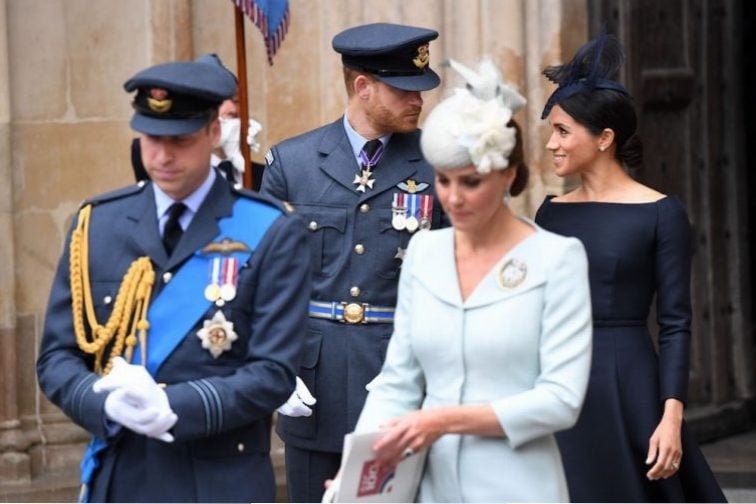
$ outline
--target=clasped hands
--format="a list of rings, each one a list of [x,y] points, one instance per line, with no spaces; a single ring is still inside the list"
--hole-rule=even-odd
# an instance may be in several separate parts
[[[166,393],[154,380],[147,370],[143,366],[128,364],[122,357],[116,357],[113,362],[113,366],[111,372],[94,383],[93,390],[97,393],[108,392],[104,407],[106,415],[109,419],[137,433],[169,443],[174,441],[173,435],[168,432],[177,422],[178,418],[171,408]]]

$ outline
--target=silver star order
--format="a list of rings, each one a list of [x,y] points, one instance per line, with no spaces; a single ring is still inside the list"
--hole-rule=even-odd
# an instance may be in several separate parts
[[[402,249],[401,247],[397,247],[397,254],[393,257],[402,261],[404,260],[406,253],[406,249]]]
[[[360,173],[356,174],[353,183],[358,185],[356,191],[365,193],[366,187],[372,189],[376,179],[369,178],[372,176],[372,171],[368,169],[363,169]]]
[[[202,342],[202,347],[208,350],[215,359],[225,351],[231,350],[231,344],[239,338],[233,329],[233,322],[228,321],[222,311],[218,310],[212,318],[203,322],[203,328],[197,332],[197,336]]]

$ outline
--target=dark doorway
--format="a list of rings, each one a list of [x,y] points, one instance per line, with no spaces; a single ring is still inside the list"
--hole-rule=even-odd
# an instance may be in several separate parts
[[[742,38],[741,53],[744,57],[741,61],[743,83],[742,106],[744,113],[744,135],[747,140],[744,158],[747,176],[748,200],[748,235],[751,246],[750,261],[750,282],[752,286],[756,285],[756,173],[754,169],[756,161],[756,153],[753,149],[753,143],[756,138],[756,61],[753,57],[753,49],[756,42],[756,25],[754,17],[756,16],[756,6],[755,2],[745,1],[743,5],[741,34]],[[751,296],[751,313],[756,315],[756,296]],[[752,344],[756,348],[756,323],[752,327]]]

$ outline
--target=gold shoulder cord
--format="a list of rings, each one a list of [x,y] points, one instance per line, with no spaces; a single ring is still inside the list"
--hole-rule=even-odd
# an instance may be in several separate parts
[[[89,224],[91,212],[91,204],[80,209],[77,226],[72,235],[70,246],[70,279],[73,322],[77,344],[82,351],[95,356],[94,371],[99,374],[106,374],[110,371],[114,358],[124,354],[127,361],[131,362],[134,348],[137,343],[137,332],[141,351],[142,364],[146,365],[147,332],[149,328],[147,314],[155,276],[149,257],[140,257],[133,262],[124,276],[118,291],[112,312],[106,324],[101,326],[97,321],[93,302],[89,275],[88,246]],[[115,341],[108,357],[104,360],[105,349],[115,336]],[[87,334],[84,322],[84,311],[91,331],[91,339]]]

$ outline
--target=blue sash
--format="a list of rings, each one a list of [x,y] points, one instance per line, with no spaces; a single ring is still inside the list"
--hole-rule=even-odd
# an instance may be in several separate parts
[[[162,364],[213,304],[204,297],[204,289],[208,281],[209,256],[197,250],[181,267],[150,305],[148,315],[149,326],[146,368],[154,378]],[[239,269],[246,263],[273,222],[282,214],[280,210],[267,204],[245,198],[238,198],[234,204],[232,215],[218,221],[220,231],[213,241],[227,237],[248,246],[249,251],[239,251],[229,254],[238,259]],[[107,443],[94,436],[87,447],[80,465],[82,489],[79,502],[88,502],[89,484],[95,471],[100,465],[99,456],[107,447]],[[132,364],[141,364],[141,352],[138,345],[134,350]]]

